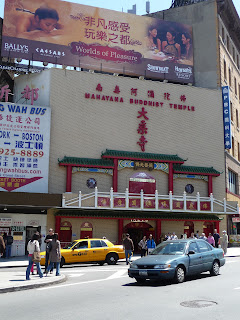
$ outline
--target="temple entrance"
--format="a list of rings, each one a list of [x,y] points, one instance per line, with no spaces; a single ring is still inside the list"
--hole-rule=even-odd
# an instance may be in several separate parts
[[[143,172],[139,172],[134,174],[130,177],[129,184],[129,192],[132,193],[140,193],[142,189],[144,193],[147,194],[154,194],[156,190],[156,179],[147,173]]]
[[[213,222],[209,221],[205,221],[203,225],[203,232],[204,232],[206,237],[208,237],[209,233],[212,233],[213,234],[214,227]]]
[[[140,251],[138,247],[138,245],[139,241],[143,238],[144,234],[147,238],[148,239],[150,234],[152,234],[155,241],[156,242],[155,236],[155,232],[153,227],[149,224],[145,222],[131,222],[124,227],[124,233],[128,233],[130,234],[130,238],[133,240],[134,246],[134,253],[139,253]]]
[[[185,221],[184,226],[184,234],[187,234],[187,238],[189,238],[192,232],[194,232],[194,223],[191,221]]]

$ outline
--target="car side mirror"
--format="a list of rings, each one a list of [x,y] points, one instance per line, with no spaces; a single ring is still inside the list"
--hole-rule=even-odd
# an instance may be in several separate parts
[[[188,255],[196,254],[195,253],[195,251],[193,250],[189,250]]]

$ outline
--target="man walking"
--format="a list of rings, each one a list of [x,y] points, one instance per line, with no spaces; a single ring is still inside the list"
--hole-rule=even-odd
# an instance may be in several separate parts
[[[147,239],[147,244],[148,254],[153,251],[156,246],[156,244],[153,238],[152,234],[150,234],[149,237],[148,241]]]
[[[220,240],[220,236],[217,232],[217,229],[214,229],[214,234],[213,235],[215,243],[215,247],[218,248]]]
[[[9,233],[6,238],[6,258],[10,258],[11,256],[11,247],[13,242],[13,238],[10,232]]]
[[[126,262],[127,266],[131,261],[132,252],[134,251],[134,245],[132,239],[130,239],[130,236],[127,232],[126,237],[123,241],[123,246],[125,250]]]
[[[52,228],[51,229],[50,227],[49,232],[44,241],[46,244],[46,249],[45,266],[45,273],[46,273],[49,262],[49,253],[51,249],[51,242],[53,238],[54,232]],[[50,271],[51,274],[53,271],[53,267]]]

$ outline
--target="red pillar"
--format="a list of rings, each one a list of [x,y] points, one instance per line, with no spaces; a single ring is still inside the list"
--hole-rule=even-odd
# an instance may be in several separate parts
[[[158,219],[156,221],[156,240],[155,238],[157,245],[160,241],[158,240],[160,240],[161,232],[161,221],[162,220]]]
[[[172,191],[173,193],[173,163],[169,163],[169,168],[168,183],[168,192]]]
[[[61,217],[60,216],[56,216],[55,219],[55,233],[58,233],[59,237],[60,240],[61,238],[60,231],[61,221]]]
[[[118,243],[121,244],[122,242],[123,227],[123,219],[121,218],[122,219],[118,219]]]
[[[67,171],[66,186],[66,192],[71,192],[72,180],[72,167],[73,166],[69,165],[67,167]]]
[[[208,191],[209,197],[212,192],[213,194],[213,187],[212,180],[212,176],[208,176]]]
[[[113,191],[116,192],[118,191],[118,159],[114,159],[113,177]]]
[[[221,232],[220,231],[220,222],[219,221],[215,221],[214,226],[215,224],[215,229],[217,229],[217,233]]]

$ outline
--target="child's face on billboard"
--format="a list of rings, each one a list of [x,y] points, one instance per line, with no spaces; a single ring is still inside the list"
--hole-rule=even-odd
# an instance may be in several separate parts
[[[55,29],[57,24],[57,20],[55,19],[49,18],[45,18],[47,19],[43,19],[39,20],[39,25],[40,29],[47,33],[49,33],[54,29]]]

